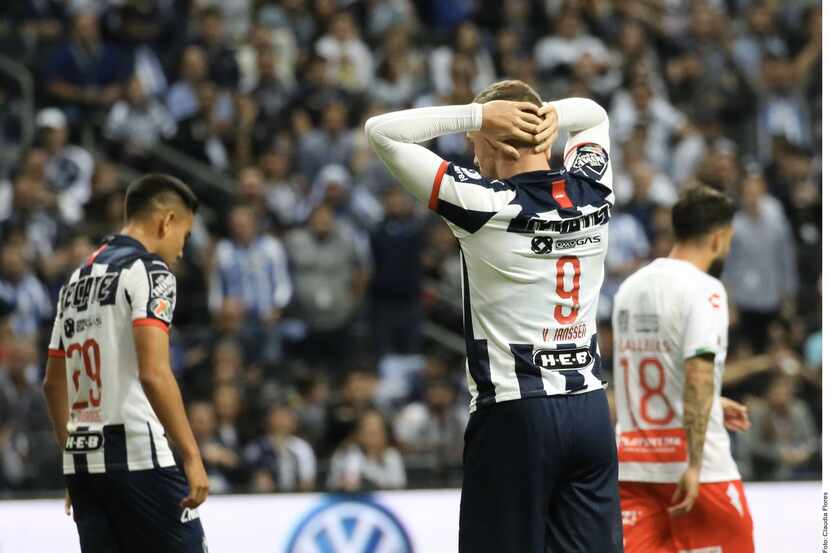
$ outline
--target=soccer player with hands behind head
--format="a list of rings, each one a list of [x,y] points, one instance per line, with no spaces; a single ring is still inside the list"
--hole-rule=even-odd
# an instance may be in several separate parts
[[[443,217],[461,245],[464,328],[472,412],[465,435],[459,543],[459,553],[622,552],[615,440],[601,373],[595,320],[608,242],[608,224],[613,201],[608,118],[604,109],[591,100],[574,97],[544,104],[533,89],[522,81],[502,81],[484,89],[471,104],[412,109],[375,116],[365,123],[369,141],[389,170],[409,192]],[[418,144],[449,133],[465,133],[473,145],[477,170],[448,162]],[[560,130],[568,134],[563,170],[552,170],[549,163],[550,145]]]

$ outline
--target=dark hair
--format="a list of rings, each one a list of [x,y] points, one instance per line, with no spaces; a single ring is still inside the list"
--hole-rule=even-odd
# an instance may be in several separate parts
[[[139,215],[159,208],[158,200],[165,201],[169,196],[173,196],[182,202],[187,209],[194,213],[198,210],[199,203],[197,198],[187,185],[177,178],[163,174],[148,174],[131,183],[127,189],[125,201],[125,217],[129,220]]]
[[[676,241],[681,242],[693,241],[704,237],[714,230],[730,225],[735,214],[736,207],[732,199],[725,194],[713,188],[701,185],[688,189],[682,193],[678,201],[672,208],[672,224]]]

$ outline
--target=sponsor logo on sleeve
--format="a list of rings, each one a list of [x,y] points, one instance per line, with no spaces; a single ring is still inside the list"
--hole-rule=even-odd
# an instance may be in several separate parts
[[[149,308],[153,315],[157,318],[168,323],[172,322],[173,310],[173,303],[170,299],[162,298],[153,298],[149,304]]]
[[[150,271],[149,274],[151,286],[150,297],[157,298],[174,298],[176,293],[176,281],[174,275],[168,271]]]
[[[603,148],[596,144],[586,144],[581,146],[577,149],[575,161],[571,167],[571,172],[587,177],[594,180],[600,180],[607,170],[609,163],[609,157]]]

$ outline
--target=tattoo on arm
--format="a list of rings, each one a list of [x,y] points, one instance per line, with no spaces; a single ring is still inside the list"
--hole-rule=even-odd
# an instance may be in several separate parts
[[[693,467],[698,467],[702,465],[705,437],[714,397],[714,360],[710,357],[696,357],[687,360],[685,364],[686,380],[684,388],[684,401],[683,422],[687,437],[689,464]]]

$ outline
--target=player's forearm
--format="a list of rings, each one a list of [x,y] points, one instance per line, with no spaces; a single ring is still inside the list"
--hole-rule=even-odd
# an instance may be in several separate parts
[[[605,109],[596,102],[590,99],[574,97],[550,102],[556,109],[559,121],[559,128],[572,134],[601,125],[608,122],[608,117]]]
[[[171,370],[167,368],[166,370],[158,370],[149,375],[143,374],[141,378],[141,384],[149,401],[166,432],[179,449],[185,461],[195,458],[200,456],[198,445],[188,422],[179,388]]]
[[[419,108],[388,113],[370,118],[366,123],[365,128],[370,144],[389,170],[411,194],[420,200],[425,202],[429,200],[437,173],[444,162],[439,156],[416,143],[426,141],[442,135],[480,130],[482,123],[482,106],[478,104]]]
[[[686,376],[684,390],[684,400],[683,423],[686,432],[689,461],[689,467],[700,468],[702,464],[705,438],[714,397],[714,366],[713,361],[702,358],[694,358],[686,361]]]

